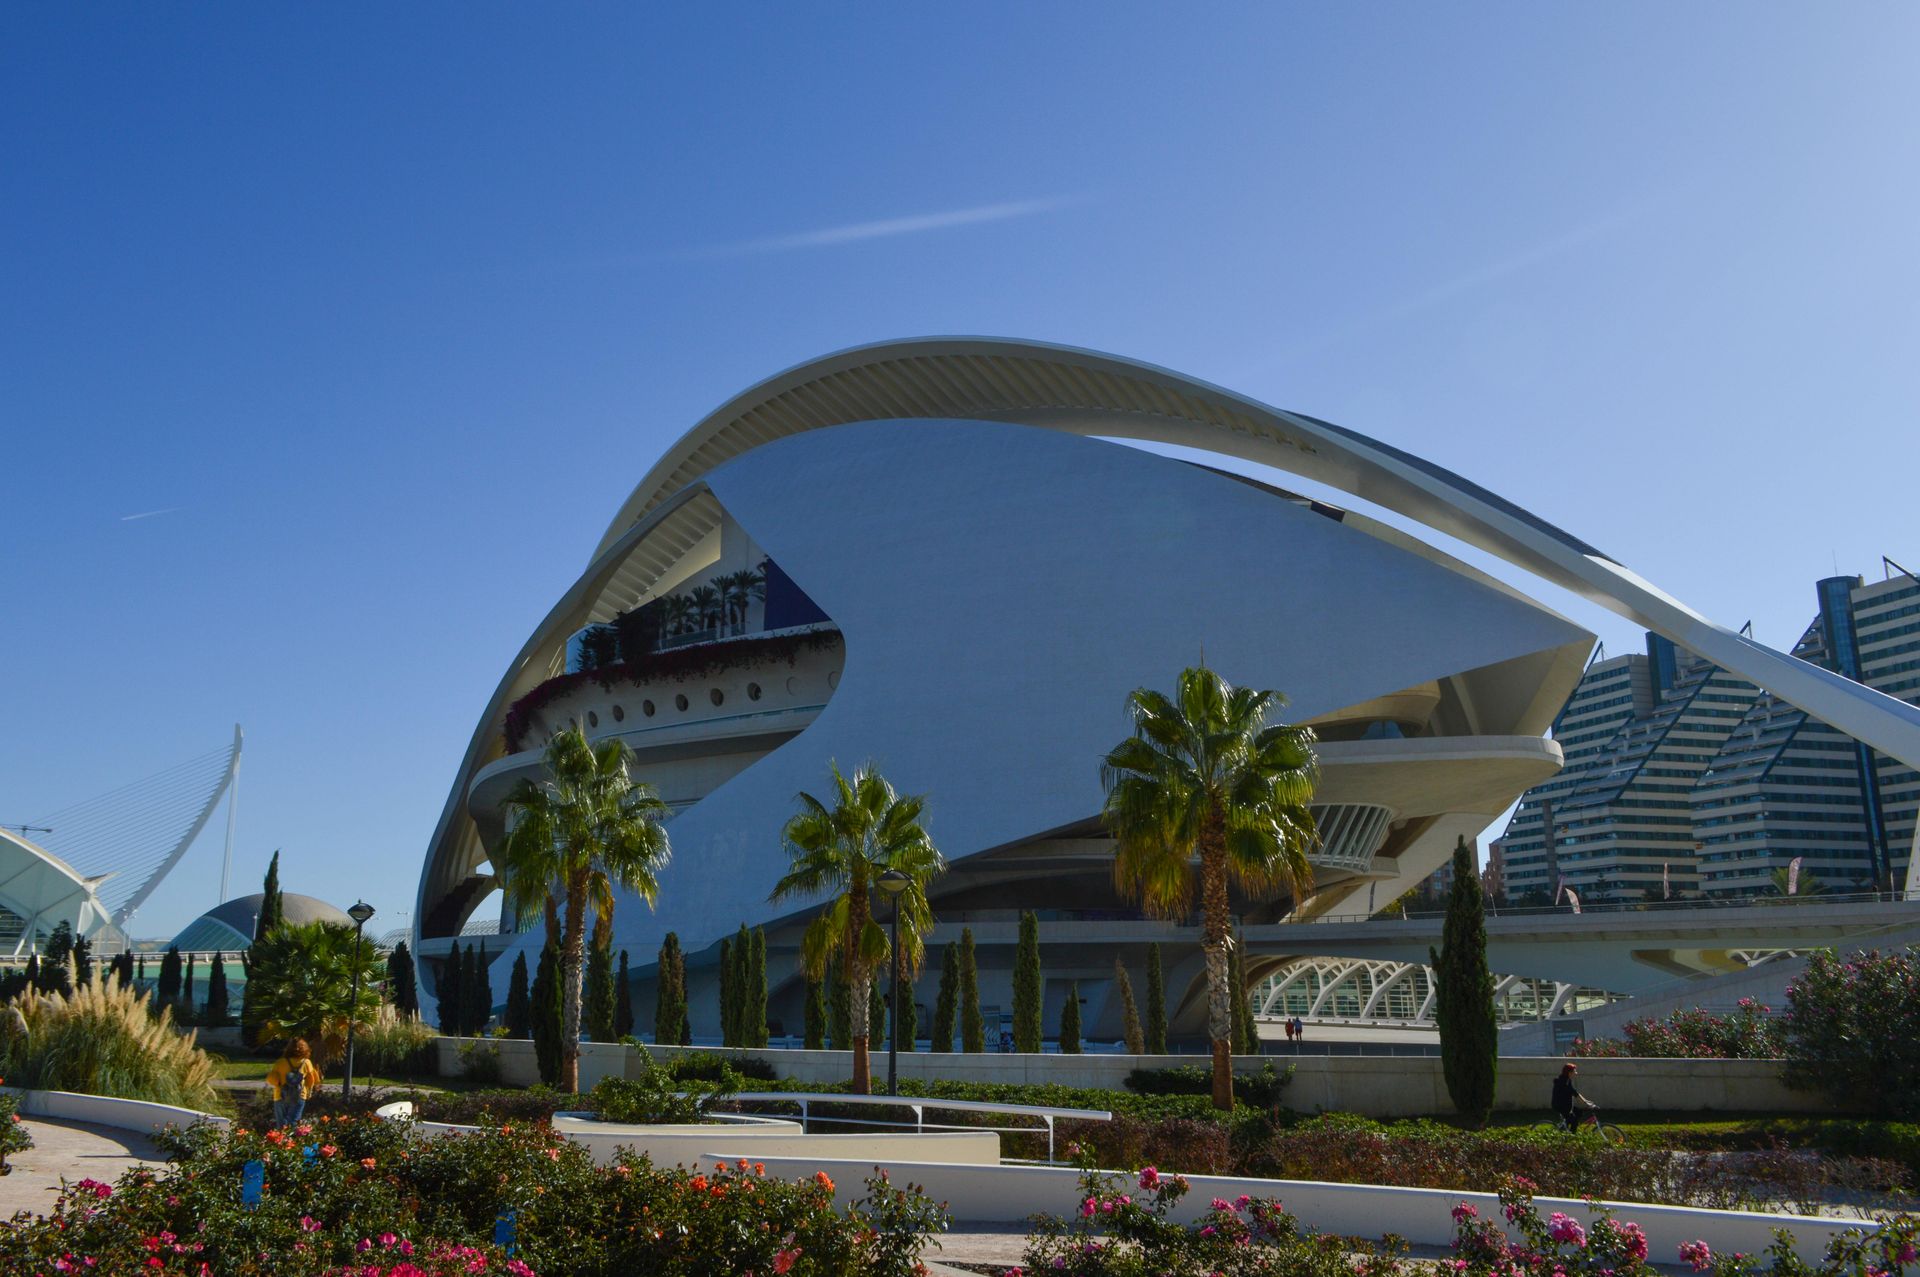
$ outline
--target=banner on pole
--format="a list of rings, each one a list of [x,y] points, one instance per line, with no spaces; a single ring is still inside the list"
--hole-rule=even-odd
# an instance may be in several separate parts
[[[1797,856],[1790,861],[1788,869],[1787,895],[1796,895],[1803,857]]]
[[[1566,888],[1566,895],[1574,914],[1579,914],[1581,910],[1580,902],[1576,892],[1571,888]]]
[[[1670,878],[1670,867],[1667,862],[1663,862],[1662,884],[1663,892],[1663,899],[1671,899]]]

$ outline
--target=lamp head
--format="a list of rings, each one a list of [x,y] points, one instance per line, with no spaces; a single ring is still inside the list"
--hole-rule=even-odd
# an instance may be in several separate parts
[[[362,925],[376,913],[375,908],[363,901],[358,901],[347,910],[348,915],[358,924]]]
[[[911,885],[911,878],[902,871],[895,869],[888,869],[879,876],[876,883],[877,887],[889,897],[896,898]]]

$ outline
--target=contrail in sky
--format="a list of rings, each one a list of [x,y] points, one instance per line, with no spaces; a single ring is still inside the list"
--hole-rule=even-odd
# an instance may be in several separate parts
[[[685,250],[670,256],[684,259],[710,259],[841,245],[1040,215],[1057,211],[1078,202],[1078,196],[1056,196],[1045,198],[994,203],[922,214],[861,222]]]
[[[145,519],[177,512],[185,507],[169,507],[161,509],[121,516],[121,521],[132,521]]]

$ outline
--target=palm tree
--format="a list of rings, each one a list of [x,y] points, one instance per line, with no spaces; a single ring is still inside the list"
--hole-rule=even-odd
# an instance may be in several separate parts
[[[340,923],[314,922],[303,924],[283,923],[252,945],[246,994],[248,1014],[259,1024],[263,1035],[269,1039],[304,1037],[310,1041],[316,1066],[323,1071],[345,1051],[350,1005],[354,1023],[362,1033],[373,1028],[380,1005],[379,983],[384,971],[371,939],[361,938],[356,948],[354,929]]]
[[[684,594],[675,594],[663,600],[663,611],[669,633],[676,636],[686,632],[695,624],[697,609],[693,601]]]
[[[1825,894],[1829,889],[1815,874],[1803,868],[1793,885],[1796,890],[1791,894],[1795,897]],[[1783,898],[1790,896],[1788,890],[1791,874],[1789,866],[1780,865],[1772,868],[1770,875],[1769,888],[1773,895]]]
[[[900,911],[898,970],[907,976],[918,970],[924,953],[924,934],[934,923],[926,894],[927,881],[944,869],[944,860],[921,823],[925,798],[899,795],[875,768],[863,765],[850,779],[830,764],[834,788],[831,807],[806,792],[797,796],[801,810],[787,822],[782,836],[792,863],[769,897],[774,901],[833,892],[834,899],[810,924],[803,938],[802,959],[810,979],[820,981],[836,957],[849,995],[853,1049],[853,1091],[869,1092],[870,990],[876,969],[890,960],[887,930],[872,916],[872,894],[882,874],[898,870],[908,881],[893,902]]]
[[[763,574],[760,570],[746,569],[721,578],[736,627],[743,629],[752,603],[765,598],[765,583]]]
[[[703,630],[717,629],[722,613],[722,597],[719,590],[710,584],[693,587],[687,594],[697,614],[699,628]]]
[[[1205,666],[1181,672],[1175,699],[1142,687],[1127,697],[1135,732],[1105,757],[1101,776],[1107,792],[1103,818],[1116,843],[1115,882],[1122,894],[1141,900],[1148,910],[1171,918],[1185,915],[1192,906],[1197,884],[1202,913],[1215,1106],[1226,1110],[1232,1106],[1232,1006],[1229,880],[1256,897],[1284,889],[1297,899],[1311,890],[1312,870],[1306,855],[1319,837],[1309,806],[1318,776],[1311,728],[1266,723],[1270,711],[1286,703],[1278,692],[1235,688]]]
[[[546,747],[544,780],[523,779],[510,793],[506,805],[510,830],[501,853],[506,900],[522,917],[544,909],[552,936],[558,910],[563,1016],[561,1084],[577,1091],[586,913],[590,907],[600,926],[611,923],[616,885],[637,893],[651,908],[657,896],[658,872],[668,861],[671,849],[662,822],[669,812],[652,787],[630,778],[631,750],[616,738],[591,745],[577,725],[555,735]]]

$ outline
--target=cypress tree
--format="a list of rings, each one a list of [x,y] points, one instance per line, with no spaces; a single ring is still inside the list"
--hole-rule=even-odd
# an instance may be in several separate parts
[[[738,1019],[734,981],[733,945],[731,939],[723,938],[720,945],[719,960],[719,1005],[722,1045],[728,1047],[737,1045],[735,1034]]]
[[[957,945],[949,941],[943,951],[940,977],[930,1029],[930,1051],[938,1053],[952,1052],[953,1048],[959,959]]]
[[[1039,1053],[1042,1048],[1041,1002],[1043,989],[1037,917],[1031,910],[1022,912],[1013,975],[1013,1033],[1014,1051],[1022,1053]]]
[[[970,928],[963,928],[960,944],[960,961],[957,989],[963,1053],[982,1053],[985,1049],[985,1031],[978,990],[975,942]]]
[[[74,949],[75,941],[71,925],[63,920],[56,927],[49,937],[45,949],[45,956],[49,962],[64,966],[69,964]]]
[[[1081,1054],[1081,1018],[1077,981],[1069,985],[1061,1014],[1059,1034],[1059,1049],[1062,1054]]]
[[[823,1049],[825,1045],[827,1012],[823,981],[809,981],[805,981],[806,991],[804,1033],[804,1048],[811,1050]]]
[[[632,1036],[634,1025],[634,1014],[631,992],[628,951],[623,948],[619,954],[616,988],[616,1000],[614,1029],[616,1039]]]
[[[490,961],[483,942],[476,953],[473,947],[469,947],[470,966],[462,982],[463,992],[466,998],[465,1028],[467,1036],[479,1036],[484,1034],[492,1017],[493,998],[490,980]]]
[[[284,907],[278,872],[280,853],[278,849],[272,855],[263,885],[263,895],[256,920],[254,940],[261,939],[284,921]]]
[[[229,994],[223,954],[215,953],[208,979],[208,990],[205,1007],[204,1024],[217,1027],[226,1024],[229,1017]]]
[[[1156,941],[1149,945],[1148,958],[1146,1022],[1143,1027],[1145,1051],[1149,1054],[1159,1055],[1167,1053],[1167,1019],[1161,949]]]
[[[147,979],[146,962],[146,955],[142,953],[138,956],[135,977],[136,983],[145,983]]]
[[[1252,990],[1247,980],[1245,958],[1238,943],[1235,952],[1240,955],[1239,979],[1240,983],[1237,991],[1236,1014],[1240,1023],[1240,1032],[1246,1043],[1246,1053],[1257,1054],[1261,1051],[1257,1017],[1254,1011],[1252,1000]]]
[[[1435,1008],[1445,1082],[1456,1109],[1476,1127],[1484,1126],[1493,1105],[1497,1075],[1497,1022],[1494,1006],[1494,979],[1487,965],[1483,893],[1472,851],[1461,837],[1453,854],[1451,883],[1440,951],[1429,950],[1435,978]]]
[[[888,1024],[888,995],[886,983],[881,977],[883,973],[876,970],[869,984],[869,1045],[876,1050],[882,1049],[887,1040]]]
[[[582,1015],[584,1030],[590,1039],[597,1042],[609,1042],[614,1040],[615,999],[613,985],[612,956],[608,939],[597,930],[588,947]]]
[[[455,944],[441,968],[438,992],[438,1027],[443,1035],[455,1037],[463,1036],[465,1002],[462,988],[464,973],[464,958],[459,945]]]
[[[510,1037],[520,1040],[526,1040],[531,1036],[532,1018],[528,968],[524,950],[517,955],[511,974],[509,990],[505,1008],[504,1023]]]
[[[196,958],[189,953],[186,960],[181,999],[176,1018],[185,1023],[192,1023],[194,1019]]]
[[[538,963],[530,999],[532,1011],[532,1033],[541,1080],[550,1085],[558,1081],[561,1071],[563,1047],[562,1008],[559,955],[556,947],[549,943],[544,948]]]
[[[732,948],[732,984],[733,996],[732,1045],[738,1047],[752,1046],[750,1025],[751,985],[751,936],[743,922],[738,929]]]
[[[1123,1038],[1128,1054],[1139,1055],[1145,1052],[1145,1038],[1127,971],[1117,955],[1114,966],[1114,984],[1121,1003],[1123,1026]]]
[[[830,968],[828,974],[828,1022],[832,1048],[839,1050],[850,1050],[852,1046],[851,1013],[851,986],[846,980],[844,971]]]
[[[155,1000],[158,1007],[169,1007],[178,1000],[181,986],[182,966],[180,955],[176,947],[170,945],[162,960],[156,990]]]
[[[72,953],[74,980],[76,987],[82,987],[92,982],[93,976],[92,943],[83,937],[74,942]]]
[[[764,1048],[768,1042],[767,1008],[768,990],[766,963],[766,942],[764,928],[758,928],[753,931],[749,957],[743,1046]]]
[[[663,939],[657,961],[654,1039],[657,1044],[677,1044],[681,1042],[681,1027],[686,1018],[684,968],[677,934],[669,931]]]
[[[898,1051],[911,1054],[916,1048],[918,1033],[918,1008],[915,999],[915,986],[903,969],[900,973],[900,983],[898,1004],[899,1008],[898,1022],[892,1026]]]
[[[389,955],[390,987],[390,999],[398,1011],[405,1015],[417,1016],[419,1012],[418,994],[413,958],[407,944],[403,939]]]
[[[39,953],[30,953],[25,972],[25,977],[28,985],[38,991],[42,991],[42,965]]]

